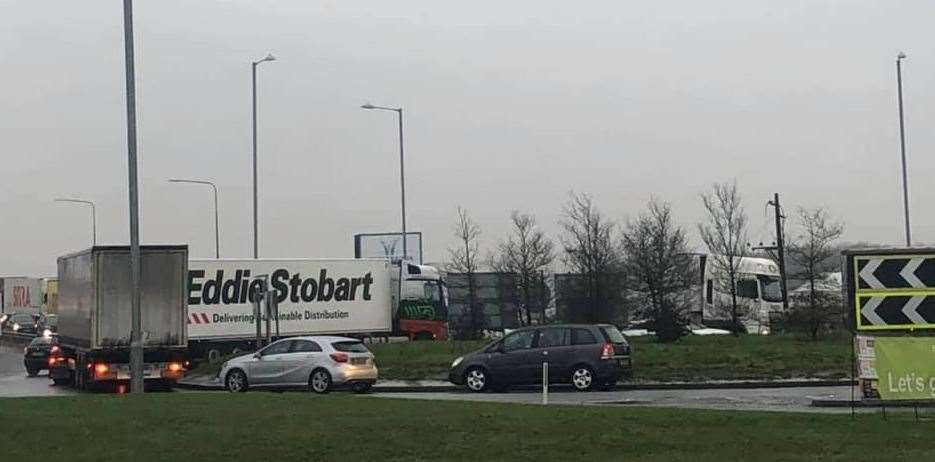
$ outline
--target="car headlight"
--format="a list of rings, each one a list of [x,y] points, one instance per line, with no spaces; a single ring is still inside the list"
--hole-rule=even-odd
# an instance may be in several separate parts
[[[16,332],[16,331],[20,330],[21,326],[17,323],[14,323],[13,326],[13,331]]]
[[[52,335],[52,331],[49,329],[47,328],[43,330],[43,337],[48,338],[50,338]]]
[[[456,367],[463,361],[463,357],[458,357],[452,362],[451,367],[451,368],[455,368]]]

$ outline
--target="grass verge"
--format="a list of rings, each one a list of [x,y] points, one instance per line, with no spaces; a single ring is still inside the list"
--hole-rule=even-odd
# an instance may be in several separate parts
[[[889,422],[876,415],[859,415],[855,422],[847,415],[833,415],[580,406],[542,406],[443,401],[432,402],[335,395],[247,393],[243,394],[179,394],[105,395],[0,400],[0,421],[5,422],[4,440],[17,443],[4,446],[4,460],[23,461],[56,459],[105,461],[228,460],[322,461],[337,460],[527,460],[728,461],[733,460],[782,461],[819,460],[866,461],[929,460],[935,449],[935,421],[913,422],[911,414],[891,414]]]
[[[739,337],[727,336],[690,336],[670,344],[661,344],[648,337],[637,337],[630,340],[634,350],[634,379],[645,381],[684,381],[791,378],[841,378],[849,376],[850,364],[850,337],[844,336],[814,341],[800,337],[783,335],[763,336],[744,335]],[[368,345],[377,358],[381,379],[427,379],[446,380],[451,361],[461,355],[481,348],[486,342],[480,341],[447,341],[443,342],[411,342]],[[201,374],[214,374],[221,365],[202,364],[192,373]]]

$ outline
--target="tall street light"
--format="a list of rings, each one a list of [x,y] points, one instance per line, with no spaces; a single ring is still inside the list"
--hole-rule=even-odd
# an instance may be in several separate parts
[[[264,62],[277,60],[272,54],[268,52],[267,56],[257,61],[252,62],[252,132],[253,162],[253,214],[254,236],[253,255],[255,259],[258,258],[258,226],[257,177],[257,109],[256,76],[257,66]]]
[[[900,131],[901,153],[904,205],[906,245],[911,246],[909,206],[906,159],[905,134],[904,125],[902,88],[901,61],[906,58],[906,53],[900,52],[897,56],[896,62],[897,72],[898,96],[899,121]]]
[[[69,198],[58,198],[54,200],[57,202],[64,202],[77,203],[89,205],[91,210],[92,224],[92,247],[96,245],[96,213],[95,204],[91,201],[79,199]]]
[[[408,258],[407,247],[405,195],[404,158],[403,125],[403,108],[397,108],[377,106],[367,103],[360,107],[366,110],[377,110],[392,111],[398,113],[399,146],[400,166],[400,185],[401,199],[402,233],[402,248],[403,254],[401,259],[405,261]]]
[[[219,248],[219,223],[218,200],[218,193],[216,184],[210,181],[203,180],[183,179],[169,179],[168,182],[198,184],[207,185],[211,186],[213,190],[214,200],[215,235],[216,258],[220,259]]]
[[[133,28],[132,0],[124,0],[123,5],[126,96],[126,119],[127,125],[129,216],[131,290],[131,311],[130,384],[132,393],[144,393],[143,358],[140,282],[141,276],[141,255],[139,237],[138,167],[137,162],[137,138]]]

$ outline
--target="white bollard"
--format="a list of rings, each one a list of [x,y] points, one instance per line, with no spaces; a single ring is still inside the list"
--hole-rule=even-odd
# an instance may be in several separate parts
[[[543,362],[542,367],[542,404],[547,406],[548,402],[548,362]]]

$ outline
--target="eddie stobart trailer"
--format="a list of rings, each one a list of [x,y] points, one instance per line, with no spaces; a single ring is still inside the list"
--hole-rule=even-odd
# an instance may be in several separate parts
[[[115,386],[130,380],[131,301],[130,251],[128,246],[99,246],[58,258],[58,325],[59,345],[50,355],[49,374],[56,384],[71,384],[82,390],[104,385]],[[141,304],[142,338],[144,349],[144,378],[147,385],[156,383],[169,386],[184,375],[188,356],[185,324],[186,304],[187,246],[141,246]]]
[[[400,268],[383,259],[194,259],[189,262],[188,285],[188,329],[189,349],[193,358],[215,360],[226,354],[255,349],[257,322],[254,303],[268,284],[278,302],[278,316],[270,321],[271,337],[326,334],[362,335],[406,335],[412,338],[445,338],[447,334],[447,312],[443,286],[437,272],[431,267],[407,264],[403,277],[403,301],[401,311],[396,301]],[[261,337],[267,337],[265,309],[261,309],[260,318]]]

